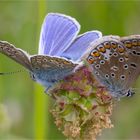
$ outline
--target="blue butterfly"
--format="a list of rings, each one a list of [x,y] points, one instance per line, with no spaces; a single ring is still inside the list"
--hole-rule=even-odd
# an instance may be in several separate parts
[[[136,80],[140,74],[140,35],[133,35],[125,37],[113,36],[105,36],[101,38],[90,44],[89,48],[88,49],[83,56],[83,58],[87,63],[92,71],[93,74],[98,81],[109,91],[111,95],[118,98],[126,96],[131,96],[135,93],[134,92],[131,88],[131,87]]]
[[[78,22],[73,18],[72,17],[57,13],[49,13],[45,18],[45,19],[42,26],[40,37],[38,54],[33,56],[28,54],[24,51],[7,42],[3,41],[0,41],[0,52],[14,60],[29,70],[31,75],[32,79],[40,83],[44,86],[46,87],[46,91],[48,91],[52,86],[53,88],[54,84],[62,80],[67,76],[73,73],[75,68],[79,65],[80,59],[83,54],[88,47],[90,43],[97,39],[102,37],[102,36],[101,32],[97,31],[90,31],[78,36],[77,36],[80,30],[80,26]]]

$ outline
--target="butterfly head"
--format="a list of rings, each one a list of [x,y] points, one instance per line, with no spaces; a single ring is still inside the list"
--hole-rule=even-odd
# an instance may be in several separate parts
[[[115,91],[112,91],[109,89],[111,95],[116,98],[120,99],[122,97],[130,97],[134,95],[135,93],[132,89],[128,89]]]
[[[29,72],[30,76],[30,78],[34,81],[36,81],[36,79],[35,75],[31,72]]]
[[[128,97],[130,97],[134,95],[135,93],[133,90],[129,89],[126,95]]]

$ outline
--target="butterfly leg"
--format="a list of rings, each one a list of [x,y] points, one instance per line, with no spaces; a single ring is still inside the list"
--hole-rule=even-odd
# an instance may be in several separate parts
[[[84,67],[84,63],[82,62],[81,62],[74,68],[73,72],[75,72],[83,68]]]
[[[44,92],[49,95],[50,95],[49,90],[50,90],[52,86],[51,85],[47,87]]]
[[[57,82],[57,80],[53,80],[52,83],[48,84],[48,85],[44,92],[49,95],[51,96],[51,92],[53,89],[54,87],[55,89],[55,85]]]

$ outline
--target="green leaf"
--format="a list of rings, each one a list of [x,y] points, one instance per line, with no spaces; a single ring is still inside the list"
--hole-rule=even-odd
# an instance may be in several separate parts
[[[80,106],[85,106],[86,102],[87,102],[87,98],[83,97],[79,99],[76,103]]]
[[[92,102],[91,103],[88,99],[85,104],[85,106],[87,109],[91,109],[93,107]]]
[[[67,107],[66,105],[64,111],[60,113],[63,118],[67,121],[73,121],[71,122],[76,121],[77,112],[75,108],[73,108],[75,107],[71,105],[67,105]]]
[[[77,113],[75,109],[72,111],[72,112],[65,116],[64,117],[65,120],[68,121],[75,122],[77,119]]]
[[[72,112],[74,107],[70,104],[66,105],[65,104],[64,110],[61,112],[59,113],[63,116],[65,116],[71,113]]]
[[[68,97],[73,100],[77,100],[81,97],[78,93],[74,91],[70,91],[69,94],[69,96]]]

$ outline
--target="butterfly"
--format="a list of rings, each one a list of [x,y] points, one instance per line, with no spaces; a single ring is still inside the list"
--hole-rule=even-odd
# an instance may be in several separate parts
[[[134,92],[131,88],[132,84],[135,82],[138,77],[140,73],[140,35],[133,35],[125,37],[113,36],[105,36],[99,39],[92,43],[91,43],[86,52],[83,56],[83,60],[85,60],[88,65],[92,70],[92,72],[96,79],[109,91],[111,95],[118,98],[126,96],[130,96],[134,94]]]
[[[5,55],[12,59],[23,66],[29,71],[32,78],[34,80],[46,87],[46,92],[51,88],[58,82],[74,72],[74,70],[79,64],[80,59],[84,52],[87,48],[91,42],[101,37],[103,37],[102,36],[101,32],[97,31],[90,31],[78,36],[78,34],[80,30],[80,24],[73,18],[72,17],[57,13],[50,13],[45,17],[41,30],[40,37],[38,54],[36,55],[30,55],[21,49],[17,48],[13,45],[5,41],[0,41],[0,52]]]

